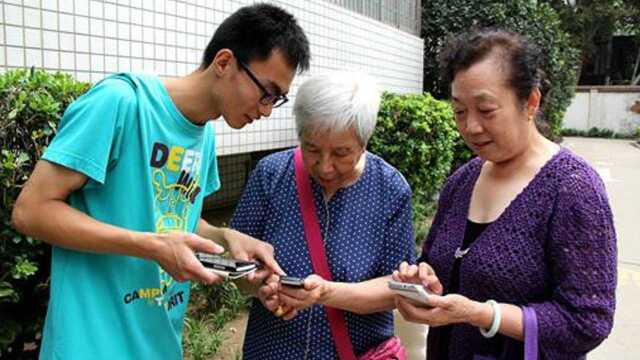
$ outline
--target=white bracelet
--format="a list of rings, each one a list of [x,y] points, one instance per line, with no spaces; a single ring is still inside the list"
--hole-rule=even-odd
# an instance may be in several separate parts
[[[501,309],[497,302],[493,300],[489,300],[485,302],[492,306],[494,314],[493,315],[493,320],[491,326],[488,330],[482,329],[484,328],[479,328],[480,333],[486,338],[490,338],[494,337],[497,333],[500,327],[501,321]]]

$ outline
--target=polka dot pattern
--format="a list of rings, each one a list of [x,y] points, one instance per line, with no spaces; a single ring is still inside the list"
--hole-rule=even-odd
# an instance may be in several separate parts
[[[400,173],[376,155],[367,152],[365,170],[357,182],[346,188],[340,189],[327,203],[323,198],[321,186],[312,180],[312,188],[327,257],[334,281],[347,282],[359,282],[390,274],[403,261],[414,261],[414,244],[411,217],[411,192],[409,186]],[[261,161],[251,176],[231,223],[233,228],[270,243],[274,246],[276,260],[288,275],[305,277],[313,273],[312,267],[306,244],[295,184],[292,149],[267,156]],[[287,321],[276,318],[256,299],[251,307],[243,352],[244,359],[337,359],[336,352],[323,306],[317,305],[303,311],[293,320]],[[355,352],[361,354],[393,335],[393,319],[391,311],[361,316],[347,311],[345,316]]]

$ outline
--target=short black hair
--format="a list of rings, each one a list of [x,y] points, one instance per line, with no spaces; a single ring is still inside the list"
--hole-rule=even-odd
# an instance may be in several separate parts
[[[288,65],[300,73],[309,69],[310,55],[309,42],[304,32],[292,15],[281,8],[270,4],[259,3],[250,6],[242,7],[224,20],[216,30],[204,52],[200,69],[206,69],[212,62],[219,50],[227,48],[233,51],[235,57],[244,63],[248,63],[254,60],[266,60],[271,54],[274,49],[279,49],[283,54]]]
[[[501,29],[490,28],[488,29],[473,29],[467,32],[456,35],[448,39],[445,46],[438,56],[442,79],[448,84],[452,82],[459,71],[467,69],[490,56],[495,55],[497,60],[501,62],[503,68],[507,74],[507,83],[515,92],[517,99],[522,103],[526,101],[531,93],[535,88],[540,89],[544,100],[550,87],[542,68],[544,59],[540,48],[524,36]]]

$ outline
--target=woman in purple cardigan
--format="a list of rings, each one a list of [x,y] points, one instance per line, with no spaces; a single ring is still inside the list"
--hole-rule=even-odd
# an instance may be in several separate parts
[[[459,36],[451,41],[440,57],[445,76],[449,81],[457,126],[466,143],[478,157],[458,169],[447,181],[440,195],[438,210],[417,266],[403,263],[394,274],[396,280],[421,283],[433,293],[426,307],[396,295],[396,305],[406,320],[429,324],[427,359],[522,359],[525,352],[543,359],[581,359],[604,340],[611,331],[615,305],[616,269],[616,237],[610,208],[603,183],[593,168],[574,153],[546,139],[537,128],[535,119],[544,95],[540,51],[523,37],[500,30],[483,30]]]

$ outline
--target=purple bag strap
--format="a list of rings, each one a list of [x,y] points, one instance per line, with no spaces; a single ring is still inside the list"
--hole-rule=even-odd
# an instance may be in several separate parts
[[[523,306],[522,309],[523,313],[524,333],[524,360],[538,360],[538,328],[537,317],[534,309],[530,307]]]

